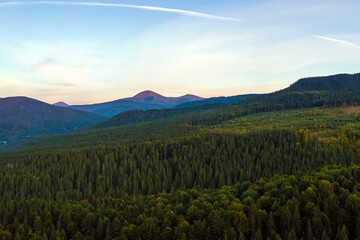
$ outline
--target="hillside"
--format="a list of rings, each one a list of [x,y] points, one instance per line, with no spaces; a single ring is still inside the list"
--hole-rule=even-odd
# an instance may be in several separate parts
[[[105,119],[104,117],[90,113],[80,111],[51,105],[37,100],[25,97],[11,97],[0,99],[0,140],[6,142],[11,142],[15,140],[25,139],[43,135],[64,133],[80,129],[89,125],[97,123]]]
[[[121,99],[109,102],[87,105],[73,105],[69,108],[90,112],[109,117],[111,117],[123,112],[131,110],[139,110],[162,109],[171,108],[184,103],[192,101],[201,100],[202,98],[197,96],[191,95],[186,95],[179,97],[165,97],[154,92],[150,91],[144,91],[132,97],[128,98]]]
[[[351,91],[360,89],[360,73],[357,74],[341,74],[329,76],[321,77],[313,77],[301,79],[296,82],[285,90],[292,91]]]
[[[143,111],[139,110],[126,112],[109,119],[88,127],[81,131],[65,134],[48,136],[14,143],[7,146],[2,150],[9,151],[15,151],[27,149],[37,150],[42,149],[60,149],[66,147],[82,147],[105,145],[110,146],[149,141],[160,140],[164,141],[181,137],[188,136],[198,133],[200,128],[195,124],[192,123],[193,119],[197,116],[212,109],[222,109],[222,105],[212,104],[214,105],[206,105],[194,108],[180,109],[175,110],[173,109],[153,110]]]
[[[273,93],[257,96],[250,98],[241,99],[233,104],[250,112],[262,112],[279,110],[315,107],[337,107],[350,105],[353,106],[360,105],[360,74],[339,74],[330,76],[301,79],[296,82],[287,88]]]
[[[176,108],[184,108],[195,107],[203,105],[212,104],[223,104],[230,105],[240,99],[250,97],[256,96],[259,94],[247,94],[245,95],[239,95],[227,97],[214,97],[201,100],[200,100],[189,102],[176,106]]]
[[[90,128],[97,129],[122,126],[127,125],[131,125],[139,123],[150,122],[163,119],[174,118],[178,118],[179,123],[183,117],[189,115],[189,114],[194,115],[199,114],[204,111],[214,109],[221,109],[227,105],[223,104],[208,104],[206,105],[201,105],[193,107],[185,108],[150,110],[145,111],[141,110],[128,111],[117,115],[93,126]]]
[[[315,136],[325,140],[331,139],[333,137],[337,137],[343,133],[352,132],[356,133],[360,138],[360,106],[355,107],[327,108],[307,108],[301,109],[276,111],[252,114],[222,122],[221,124],[207,127],[207,132],[226,133],[236,133],[243,134],[250,133],[273,130],[287,130],[300,131],[305,133],[309,136]]]

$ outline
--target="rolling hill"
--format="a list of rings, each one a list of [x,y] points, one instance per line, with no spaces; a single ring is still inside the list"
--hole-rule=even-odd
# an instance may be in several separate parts
[[[150,91],[144,91],[134,96],[129,98],[119,99],[114,101],[102,103],[87,105],[73,105],[69,108],[90,112],[109,117],[111,117],[123,112],[131,110],[140,110],[161,109],[172,108],[176,106],[184,103],[204,99],[194,95],[186,95],[179,97],[165,97],[154,92]]]
[[[0,139],[3,144],[16,140],[30,138],[38,136],[63,133],[73,131],[89,125],[97,123],[105,119],[103,116],[93,114],[72,109],[55,106],[33,99],[25,97],[10,97],[0,99]]]

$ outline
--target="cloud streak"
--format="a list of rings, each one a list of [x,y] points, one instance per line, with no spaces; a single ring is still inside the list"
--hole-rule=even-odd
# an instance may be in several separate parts
[[[349,41],[343,40],[332,38],[327,37],[323,36],[316,35],[315,37],[314,35],[314,37],[328,41],[340,44],[344,46],[352,47],[353,48],[360,49],[360,45],[357,44]]]
[[[241,19],[229,17],[213,15],[200,12],[186,10],[169,8],[149,6],[137,5],[121,4],[113,3],[91,2],[72,2],[50,1],[34,1],[30,2],[8,2],[0,3],[0,8],[3,7],[24,6],[27,5],[57,5],[78,6],[82,6],[105,7],[112,7],[129,8],[146,10],[151,11],[169,12],[184,15],[197,17],[217,20],[236,21],[242,21]]]

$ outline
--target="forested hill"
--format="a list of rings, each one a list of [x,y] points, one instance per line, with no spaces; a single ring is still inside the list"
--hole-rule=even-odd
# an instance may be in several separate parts
[[[136,110],[124,112],[102,122],[90,127],[92,129],[99,129],[113,127],[117,127],[121,126],[137,124],[138,123],[149,122],[153,121],[172,117],[173,118],[177,117],[181,117],[188,113],[196,114],[206,110],[221,108],[227,105],[224,104],[217,103],[215,104],[210,104],[202,105],[194,107],[177,109],[167,109],[149,110],[145,111],[141,110]]]
[[[250,98],[241,99],[233,104],[249,113],[254,112],[260,112],[280,110],[305,108],[314,107],[336,107],[350,105],[354,106],[360,104],[360,73],[355,75],[342,74],[325,77],[320,77],[301,79],[287,88],[273,93],[257,96]]]
[[[215,97],[201,100],[189,102],[188,102],[175,107],[178,108],[186,108],[204,105],[211,104],[223,104],[230,105],[240,99],[250,97],[256,96],[259,94],[247,94],[245,95],[240,95],[225,97]]]
[[[77,110],[55,106],[33,99],[25,97],[10,97],[0,99],[0,140],[4,143],[15,140],[43,135],[63,133],[79,129],[99,122],[105,119],[104,117],[94,114]]]
[[[293,84],[285,90],[294,91],[347,91],[360,90],[360,73],[356,74],[341,74],[323,77],[316,77],[304,78],[299,80]]]

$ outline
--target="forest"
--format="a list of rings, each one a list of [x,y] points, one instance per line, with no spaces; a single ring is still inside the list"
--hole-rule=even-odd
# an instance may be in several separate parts
[[[0,201],[0,212],[1,216],[0,235],[1,239],[257,239],[359,239],[360,233],[360,198],[358,190],[360,186],[360,166],[343,167],[337,166],[331,166],[301,176],[276,174],[270,178],[261,178],[253,183],[246,181],[230,186],[225,186],[215,190],[197,189],[176,190],[172,193],[161,193],[146,196],[117,198],[107,197],[100,197],[91,201],[84,199],[78,201],[69,199],[62,201],[57,201],[36,197],[28,198],[20,197],[12,198],[5,194]]]

